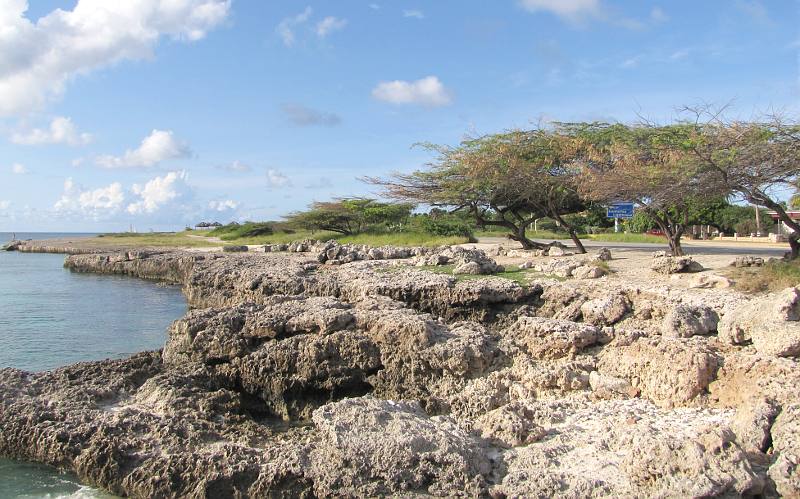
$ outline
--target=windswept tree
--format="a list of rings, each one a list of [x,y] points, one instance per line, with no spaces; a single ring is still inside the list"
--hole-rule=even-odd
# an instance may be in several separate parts
[[[325,230],[346,235],[359,234],[368,228],[387,227],[400,224],[407,220],[414,206],[406,203],[387,203],[379,202],[373,199],[359,198],[347,198],[324,202],[314,202],[308,210],[290,214],[287,218],[287,222],[294,227],[309,230]]]
[[[704,170],[704,178],[711,182],[721,184],[744,201],[775,211],[780,221],[792,231],[789,237],[792,260],[800,255],[800,224],[791,218],[779,198],[787,190],[796,189],[800,178],[800,123],[783,119],[777,116],[771,116],[759,121],[728,121],[706,108],[689,110],[696,119],[695,132],[685,145]]]
[[[569,232],[579,252],[585,252],[574,228],[563,216],[581,211],[586,207],[577,190],[577,172],[571,165],[571,158],[566,155],[565,143],[550,130],[511,131],[511,132],[486,136],[465,141],[456,147],[424,145],[437,154],[436,159],[427,165],[426,169],[407,174],[396,173],[389,178],[366,178],[368,182],[384,187],[387,196],[394,199],[467,212],[473,217],[479,227],[492,226],[503,227],[509,230],[509,238],[518,242],[527,249],[547,247],[527,237],[527,230],[536,219],[548,216],[558,221]]]
[[[603,123],[564,125],[576,142],[576,161],[582,164],[581,192],[590,199],[600,202],[630,201],[634,203],[664,232],[673,255],[680,256],[684,254],[680,238],[691,224],[696,223],[692,215],[705,200],[727,195],[727,189],[723,184],[705,175],[703,165],[691,154],[690,145],[696,130],[692,124],[677,124],[665,126],[605,124]]]

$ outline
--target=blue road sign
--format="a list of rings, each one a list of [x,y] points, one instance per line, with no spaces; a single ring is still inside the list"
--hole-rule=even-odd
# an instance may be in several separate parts
[[[630,202],[618,202],[616,203],[612,203],[607,209],[607,218],[632,218],[634,214],[634,203]]]

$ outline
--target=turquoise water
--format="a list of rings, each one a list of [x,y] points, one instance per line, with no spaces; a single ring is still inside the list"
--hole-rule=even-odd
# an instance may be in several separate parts
[[[166,338],[165,332],[170,323],[186,312],[186,302],[178,287],[158,287],[155,283],[126,277],[73,273],[63,268],[64,255],[0,252],[0,367],[14,367],[31,371],[46,370],[80,361],[124,357],[136,352],[161,348]],[[48,467],[0,459],[0,498],[57,498],[108,497],[97,491],[80,485],[74,477]],[[17,239],[63,237],[63,234],[17,234]],[[11,234],[0,233],[0,245],[11,239]]]

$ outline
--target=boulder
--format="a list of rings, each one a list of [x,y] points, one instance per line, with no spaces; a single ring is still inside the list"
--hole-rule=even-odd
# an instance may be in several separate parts
[[[695,261],[690,257],[673,257],[665,256],[654,258],[651,267],[652,270],[658,273],[667,275],[677,273],[690,273],[701,272],[703,269],[702,265]]]
[[[483,273],[481,265],[478,262],[472,261],[461,264],[457,266],[453,270],[453,274],[458,274],[479,275]]]
[[[592,371],[588,378],[591,389],[599,396],[603,398],[620,397],[636,397],[640,392],[636,389],[625,379],[613,376],[600,374],[598,371]]]
[[[748,256],[741,256],[735,258],[730,264],[730,266],[739,267],[760,267],[764,265],[764,259],[760,257]]]
[[[664,336],[685,338],[697,335],[707,335],[716,331],[719,320],[718,314],[711,308],[704,306],[698,306],[681,304],[671,308],[664,318],[662,324],[661,331]]]
[[[396,495],[480,496],[486,494],[487,485],[484,477],[491,469],[486,450],[477,439],[460,428],[449,418],[428,416],[417,403],[360,398],[344,400],[326,405],[313,412],[313,421],[320,435],[312,452],[309,474],[313,477],[315,493],[319,496],[370,497]]]
[[[579,279],[596,279],[606,275],[606,271],[599,267],[592,265],[582,265],[572,270],[572,277]]]
[[[746,452],[755,453],[765,453],[771,445],[771,428],[779,412],[779,407],[774,401],[764,398],[754,398],[748,400],[742,405],[737,408],[735,417],[731,420],[730,427],[735,434],[737,442]]]
[[[607,248],[604,247],[597,251],[599,252],[594,256],[596,260],[604,261],[608,261],[612,260],[612,256],[611,251]]]
[[[712,274],[707,274],[698,274],[692,278],[688,285],[689,288],[699,288],[703,289],[716,288],[730,288],[734,282],[726,277]]]
[[[800,357],[800,288],[788,288],[780,292],[767,295],[753,300],[740,306],[724,315],[719,324],[719,340],[732,344],[744,344],[750,341],[758,352],[763,354],[784,357]]]
[[[585,348],[598,343],[599,329],[593,326],[564,320],[552,319],[541,317],[520,317],[514,324],[504,330],[501,334],[505,342],[513,345],[512,351],[518,349],[537,359],[555,359],[576,354]]]
[[[500,447],[516,447],[530,444],[539,440],[547,434],[546,430],[534,421],[535,413],[525,405],[517,402],[496,409],[487,413],[476,420],[474,427],[479,436]]]
[[[767,473],[774,483],[777,493],[784,497],[800,497],[800,404],[793,404],[783,409],[771,429],[772,445],[775,459]]]
[[[589,300],[583,303],[580,308],[584,321],[591,324],[604,326],[611,325],[621,320],[631,309],[631,304],[628,298],[621,294],[617,293],[604,298],[600,298]]]
[[[714,380],[719,363],[718,355],[702,342],[697,342],[695,338],[642,338],[637,339],[628,345],[618,345],[613,342],[604,348],[599,357],[597,366],[600,374],[612,376],[625,379],[644,396],[663,407],[670,407],[688,405],[706,393],[710,382]]]

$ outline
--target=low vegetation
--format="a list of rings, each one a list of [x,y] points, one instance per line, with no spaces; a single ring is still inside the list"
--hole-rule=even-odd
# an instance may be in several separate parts
[[[734,286],[738,290],[747,293],[776,292],[786,288],[800,285],[800,261],[770,260],[762,267],[745,267],[732,269],[725,274],[735,282]]]

